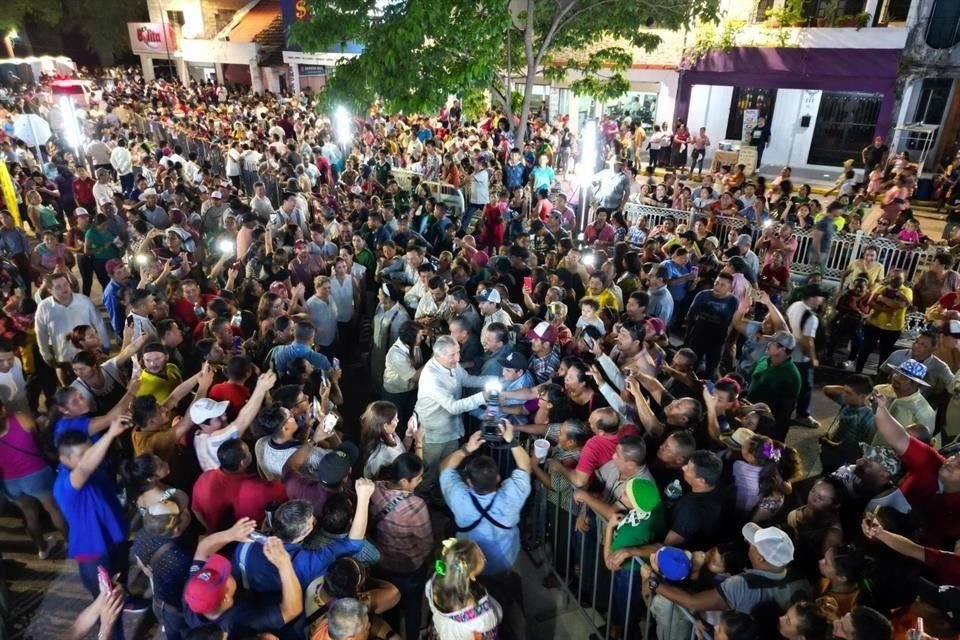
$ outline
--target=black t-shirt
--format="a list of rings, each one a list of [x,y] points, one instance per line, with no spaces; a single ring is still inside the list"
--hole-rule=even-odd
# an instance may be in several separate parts
[[[590,400],[587,404],[579,405],[570,400],[570,419],[580,420],[586,423],[592,411],[599,408],[608,407],[609,405],[603,395],[598,391],[594,391]]]
[[[717,541],[717,531],[723,508],[723,493],[719,488],[712,491],[704,493],[686,492],[677,502],[671,512],[671,529],[685,539],[684,548],[693,551],[710,549]]]

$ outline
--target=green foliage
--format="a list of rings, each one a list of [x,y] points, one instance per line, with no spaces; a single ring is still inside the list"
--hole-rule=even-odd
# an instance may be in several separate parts
[[[740,37],[747,23],[742,20],[724,20],[718,24],[707,22],[700,22],[694,31],[696,36],[694,42],[685,52],[688,57],[696,59],[710,51],[722,51],[731,49],[741,44]]]
[[[106,67],[113,65],[116,56],[130,50],[126,23],[146,20],[148,16],[145,5],[127,0],[63,0],[64,22],[77,28],[87,44],[88,50],[97,55],[102,65]]]
[[[326,104],[345,103],[359,109],[378,96],[389,110],[424,111],[438,108],[451,93],[466,96],[479,89],[490,89],[496,102],[525,118],[531,97],[527,89],[539,73],[556,78],[572,70],[584,74],[576,86],[594,97],[605,98],[622,94],[628,85],[622,74],[633,62],[633,47],[652,51],[660,39],[643,26],[673,29],[684,28],[692,19],[715,20],[720,0],[644,0],[625,2],[621,0],[527,0],[523,9],[511,15],[509,0],[396,0],[377,13],[376,0],[308,0],[311,18],[292,27],[290,37],[307,51],[324,51],[344,40],[356,40],[366,47],[360,56],[342,61],[329,76],[321,98]],[[524,79],[510,89],[521,90],[522,104],[505,105],[505,71]],[[600,41],[622,44],[596,46]]]
[[[23,18],[29,15],[35,17],[44,23],[52,25],[58,22],[62,15],[61,0],[4,0],[0,9],[0,31],[4,35],[12,29],[22,28]]]
[[[804,6],[804,0],[785,0],[783,8],[772,8],[767,10],[768,19],[776,25],[774,26],[785,27],[798,26],[804,24],[807,18]]]
[[[464,95],[461,101],[461,106],[464,118],[468,120],[475,121],[481,118],[491,106],[487,95],[485,91],[475,89]]]

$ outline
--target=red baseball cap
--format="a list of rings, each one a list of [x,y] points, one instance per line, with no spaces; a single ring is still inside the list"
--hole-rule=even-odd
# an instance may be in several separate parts
[[[225,557],[218,554],[213,554],[198,572],[192,574],[185,586],[183,596],[185,602],[193,612],[203,615],[215,612],[219,609],[225,597],[228,579],[232,571],[231,562]]]
[[[105,265],[105,269],[108,275],[112,276],[115,270],[120,267],[125,266],[125,263],[121,260],[117,258],[114,258],[107,261]]]
[[[554,343],[558,340],[558,332],[554,326],[547,322],[541,322],[531,330],[527,332],[526,337],[529,339],[537,339],[545,342]]]

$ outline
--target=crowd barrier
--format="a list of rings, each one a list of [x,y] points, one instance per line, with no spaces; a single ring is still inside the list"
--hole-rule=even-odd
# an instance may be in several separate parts
[[[593,640],[616,638],[634,640],[651,638],[652,613],[642,600],[641,561],[630,558],[614,571],[606,566],[604,542],[608,525],[605,519],[595,514],[585,505],[574,502],[573,489],[561,491],[549,490],[532,476],[532,492],[521,519],[521,535],[528,553],[534,561],[542,561],[558,590],[559,602],[556,611],[533,612],[538,627],[549,626],[550,622],[569,611],[576,611],[588,626]],[[684,640],[695,640],[695,617],[680,607],[665,608],[661,606],[655,608],[683,618],[680,622]],[[508,477],[516,467],[510,449],[493,448],[486,451],[497,461],[501,477]],[[534,437],[528,437],[528,450],[532,463],[546,470],[546,463],[540,463],[535,456],[532,444]],[[585,532],[577,529],[578,516],[586,518],[589,526]],[[712,635],[707,630],[702,637],[706,640],[712,640]],[[685,630],[687,622],[691,625],[688,638]]]
[[[824,284],[839,291],[841,274],[853,261],[861,257],[865,247],[870,246],[876,248],[879,262],[884,265],[886,274],[896,268],[904,270],[906,282],[913,282],[933,263],[935,256],[945,248],[935,244],[922,248],[908,248],[891,239],[873,237],[859,229],[854,234],[842,232],[835,234],[822,275]],[[696,219],[706,217],[698,213],[631,203],[626,205],[625,210],[628,223],[632,226],[641,215],[646,221],[649,230],[669,219],[676,223],[691,226]],[[811,231],[798,229],[793,232],[797,239],[797,250],[789,267],[793,281],[800,284],[819,267],[814,261],[811,245],[813,240]],[[746,220],[738,217],[714,215],[712,234],[720,240],[722,248],[729,246],[727,241],[730,233],[750,233],[755,245],[762,233],[762,228],[749,226]],[[921,312],[911,312],[907,314],[905,329],[901,336],[901,342],[910,342],[928,325]],[[762,263],[764,252],[759,250],[758,255]]]
[[[437,181],[425,181],[421,180],[420,184],[424,185],[438,201],[444,203],[447,207],[452,209],[456,215],[460,215],[465,209],[464,191],[451,184]],[[407,169],[395,168],[390,172],[400,188],[404,190],[410,190],[413,176],[419,177],[418,173]]]

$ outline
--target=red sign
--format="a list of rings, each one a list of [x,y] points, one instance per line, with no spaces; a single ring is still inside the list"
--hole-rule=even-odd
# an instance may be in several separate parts
[[[128,23],[128,30],[130,41],[131,51],[136,54],[172,53],[176,48],[172,26],[168,24],[154,23]]]

